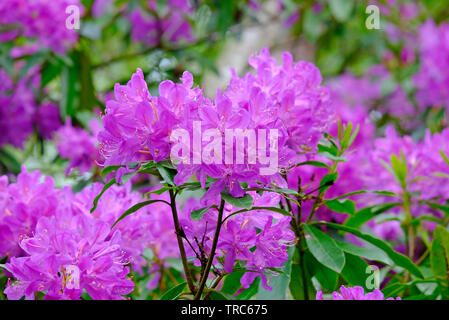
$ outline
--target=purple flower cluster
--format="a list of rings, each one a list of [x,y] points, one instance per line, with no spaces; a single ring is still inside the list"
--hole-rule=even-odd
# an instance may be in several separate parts
[[[71,202],[72,208],[75,213],[93,217],[95,219],[106,223],[110,228],[115,222],[124,212],[142,199],[141,194],[131,191],[131,183],[120,187],[114,186],[107,190],[101,198],[94,212],[90,214],[90,210],[95,197],[101,192],[103,185],[98,182],[91,187],[86,188],[74,195]],[[119,240],[120,247],[123,252],[123,259],[132,265],[134,271],[140,271],[141,267],[145,265],[145,261],[142,256],[145,249],[160,236],[160,232],[150,232],[159,217],[153,217],[154,205],[140,210],[125,219],[118,222],[111,231],[119,231],[120,235]]]
[[[40,79],[39,75],[34,75],[30,70],[30,74],[22,78],[15,83],[9,75],[4,70],[0,70],[0,147],[7,144],[10,144],[16,147],[21,148],[23,144],[33,132],[33,126],[36,126],[37,130],[42,137],[48,139],[52,134],[61,124],[59,117],[59,108],[53,103],[49,102],[45,102],[38,106],[34,96],[33,89],[39,87],[40,83]]]
[[[77,6],[81,15],[84,9],[79,0],[60,0],[56,1],[44,0],[9,0],[0,2],[0,25],[9,29],[0,34],[0,41],[5,42],[16,38],[22,36],[37,42],[41,47],[50,49],[59,54],[64,54],[66,50],[74,46],[78,39],[78,34],[76,30],[72,30],[66,27],[66,20],[68,16],[65,9],[71,5]]]
[[[405,180],[407,194],[412,196],[409,201],[410,213],[414,216],[419,216],[430,213],[441,219],[441,213],[431,209],[422,203],[422,201],[435,201],[443,204],[449,191],[449,180],[447,176],[449,172],[449,167],[439,151],[449,154],[449,130],[445,129],[440,133],[432,134],[428,131],[422,141],[414,141],[410,136],[400,136],[392,127],[388,127],[384,137],[377,138],[371,141],[366,141],[363,146],[358,146],[348,157],[348,162],[339,164],[338,171],[340,177],[334,185],[330,187],[326,194],[326,198],[332,198],[342,194],[360,190],[384,190],[392,192],[398,195],[399,199],[381,195],[359,195],[353,198],[358,199],[366,206],[398,201],[403,201],[405,194],[404,187],[393,172],[386,167],[391,165],[391,157],[395,156],[401,161],[403,153],[407,169]],[[302,167],[291,171],[288,177],[289,187],[293,189],[297,187],[297,177],[300,176],[307,189],[312,190],[318,186],[320,180],[327,171],[323,168],[310,168]],[[391,240],[397,240],[399,235],[403,233],[399,221],[392,221],[376,224],[372,221],[368,224],[380,237]],[[316,215],[318,219],[342,223],[347,217],[346,215],[332,212],[325,207],[318,209]],[[402,205],[389,210],[396,213],[404,209]],[[311,204],[306,202],[303,207],[306,213]],[[432,224],[424,223],[431,230]]]
[[[55,215],[58,207],[58,203],[62,193],[54,188],[53,178],[47,177],[42,181],[42,177],[41,173],[37,171],[29,174],[23,166],[22,173],[18,175],[16,183],[8,184],[8,180],[6,176],[1,177],[0,198],[0,256],[19,256],[24,253],[19,245],[21,240],[32,235],[35,229],[38,220],[42,217],[49,217]]]
[[[0,70],[0,146],[7,144],[11,144],[17,147],[21,147],[23,143],[33,131],[33,121],[35,106],[34,95],[27,85],[25,78],[15,84],[9,76],[4,70]]]
[[[385,299],[384,295],[378,288],[371,292],[364,294],[364,290],[361,286],[350,287],[340,286],[340,292],[336,291],[332,293],[332,300],[401,300],[400,296],[396,298],[389,298]],[[322,291],[318,291],[316,295],[316,300],[324,300]]]
[[[9,257],[6,266],[9,275],[15,279],[9,283],[5,291],[9,299],[18,299],[23,296],[32,300],[37,292],[45,292],[45,299],[79,299],[84,290],[94,299],[119,299],[133,290],[134,283],[126,277],[131,269],[126,265],[130,264],[135,271],[139,271],[147,262],[141,257],[146,247],[153,248],[156,241],[161,247],[161,240],[169,235],[173,238],[173,232],[169,233],[167,220],[158,221],[163,215],[154,218],[147,209],[142,209],[118,223],[111,229],[112,225],[127,209],[141,200],[141,194],[130,191],[131,185],[109,188],[100,200],[95,211],[90,213],[93,200],[104,186],[97,184],[74,195],[69,188],[55,189],[53,181],[49,176],[42,182],[41,172],[28,173],[23,167],[16,183],[9,184],[6,177],[0,177],[0,256]],[[158,211],[166,215],[166,211]],[[70,273],[75,270],[77,275]]]
[[[182,184],[195,174],[204,188],[207,176],[216,179],[203,198],[203,203],[215,203],[220,192],[227,187],[232,196],[241,197],[244,192],[239,182],[245,182],[252,187],[259,183],[268,184],[274,181],[278,184],[283,184],[277,168],[286,168],[297,162],[298,158],[297,154],[309,153],[314,150],[322,134],[334,119],[329,103],[329,93],[327,88],[320,86],[322,79],[319,71],[313,64],[302,61],[294,64],[292,56],[288,53],[283,53],[283,64],[278,65],[265,48],[260,54],[249,59],[250,65],[256,69],[256,74],[249,73],[240,78],[234,73],[228,87],[223,93],[219,91],[213,102],[204,96],[202,90],[197,87],[193,88],[193,76],[187,72],[183,73],[181,85],[168,80],[159,84],[159,96],[151,96],[141,70],[139,68],[125,87],[116,83],[115,92],[115,101],[108,101],[105,115],[103,119],[104,130],[99,135],[101,154],[105,160],[104,165],[124,164],[130,161],[148,160],[161,161],[169,158],[174,141],[170,137],[175,130],[181,129],[190,136],[184,144],[191,144],[196,134],[203,138],[200,142],[203,152],[210,161],[205,161],[195,164],[195,158],[201,155],[192,147],[187,154],[188,161],[183,161],[177,166],[178,174],[175,178],[175,183]],[[274,129],[278,131],[277,154],[278,167],[268,174],[260,174],[261,169],[268,166],[259,161],[253,164],[239,164],[236,159],[237,147],[234,143],[227,147],[225,135],[228,129],[239,129],[244,132],[249,129],[267,131]],[[204,138],[209,130],[214,130],[222,139],[214,145]],[[230,162],[224,161],[223,155],[216,152],[216,149],[229,151],[233,157]],[[270,138],[259,137],[271,151],[274,142],[270,132]],[[248,156],[256,151],[245,145],[244,151]],[[200,122],[200,127],[195,126],[195,122]]]
[[[35,292],[45,292],[45,299],[80,299],[84,289],[92,299],[122,299],[122,295],[132,292],[134,285],[133,281],[127,278],[130,269],[124,265],[128,263],[123,258],[123,254],[120,244],[120,232],[116,231],[110,236],[110,225],[100,220],[94,221],[86,215],[72,216],[66,213],[62,213],[59,217],[43,217],[38,221],[34,235],[21,241],[21,246],[28,256],[13,258],[5,265],[17,280],[10,282],[4,292],[11,299],[20,299],[23,295],[27,299],[35,299]]]
[[[159,1],[149,0],[147,8],[143,9],[139,8],[135,8],[130,15],[130,21],[132,25],[131,36],[135,41],[142,42],[149,46],[154,46],[158,44],[163,40],[174,43],[178,42],[182,39],[189,41],[193,41],[193,31],[189,19],[191,18],[193,10],[188,0],[170,0],[166,1],[164,8],[159,8]]]
[[[353,122],[353,124],[360,124],[362,130],[358,136],[357,140],[368,138],[374,133],[374,125],[370,124],[369,115],[370,111],[376,111],[378,117],[387,114],[397,119],[405,129],[411,129],[416,128],[419,124],[417,111],[401,85],[395,82],[393,74],[383,65],[375,65],[369,69],[363,77],[359,77],[346,73],[328,81],[332,94],[332,102],[334,103],[337,114],[344,120]],[[364,128],[363,124],[368,124],[371,128]]]
[[[96,146],[97,143],[96,136],[100,130],[101,126],[99,122],[94,118],[89,122],[91,133],[81,128],[72,126],[70,118],[68,118],[64,126],[60,127],[55,134],[55,139],[57,143],[57,148],[60,155],[63,158],[69,159],[70,163],[67,169],[68,174],[72,168],[78,168],[82,172],[90,171],[96,164],[96,162],[99,158],[98,150]]]
[[[449,74],[447,71],[449,67],[449,23],[443,23],[438,26],[431,20],[430,20],[420,26],[419,33],[419,39],[421,59],[419,72],[414,77],[414,83],[417,89],[416,96],[416,100],[421,108],[432,107],[449,108],[449,93],[447,89],[449,85]]]
[[[410,136],[400,137],[391,126],[386,131],[384,138],[377,138],[374,142],[374,147],[371,153],[366,155],[364,160],[366,169],[363,179],[367,188],[371,190],[375,190],[386,189],[399,194],[403,194],[402,187],[393,174],[390,173],[384,166],[385,163],[390,165],[391,156],[396,155],[399,159],[402,153],[404,154],[407,166],[407,173],[406,177],[407,191],[412,193],[418,195],[419,199],[426,200],[437,198],[444,198],[448,191],[449,183],[449,179],[434,173],[440,173],[445,174],[449,173],[449,167],[445,162],[439,151],[449,154],[449,144],[448,140],[449,130],[445,129],[440,133],[431,134],[430,131],[426,133],[424,140],[420,141],[414,141]]]

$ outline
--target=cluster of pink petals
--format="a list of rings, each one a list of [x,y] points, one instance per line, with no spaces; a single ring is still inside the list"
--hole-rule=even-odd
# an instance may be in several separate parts
[[[432,107],[449,108],[449,94],[448,90],[449,82],[449,74],[447,71],[449,67],[449,23],[443,23],[439,26],[429,19],[426,23],[422,24],[419,30],[419,39],[421,59],[419,72],[414,77],[414,83],[417,89],[416,96],[416,100],[421,108]]]
[[[3,70],[0,70],[0,146],[8,144],[21,148],[23,144],[33,132],[33,126],[35,126],[40,135],[46,139],[51,138],[53,132],[59,128],[61,124],[58,106],[51,102],[45,102],[38,106],[32,89],[40,87],[40,79],[39,75],[33,75],[33,71],[16,82]]]
[[[298,162],[298,154],[309,153],[314,150],[322,134],[334,119],[327,88],[320,86],[322,79],[319,71],[313,64],[302,61],[294,64],[292,56],[288,53],[283,53],[283,63],[279,66],[266,48],[260,54],[249,59],[250,65],[256,70],[256,74],[249,73],[240,79],[234,72],[228,87],[222,94],[219,90],[214,102],[203,96],[202,89],[193,86],[193,76],[186,71],[181,78],[181,84],[166,80],[159,85],[159,96],[150,96],[142,71],[138,69],[126,86],[115,84],[115,100],[108,101],[103,121],[104,129],[98,136],[105,165],[125,164],[130,161],[148,160],[161,161],[169,158],[172,145],[170,134],[177,129],[184,129],[192,138],[195,134],[194,121],[201,121],[201,134],[210,129],[215,129],[223,138],[227,129],[239,129],[243,132],[248,129],[275,129],[279,131],[278,148],[278,168],[286,168]],[[182,163],[177,166],[178,174],[175,178],[175,183],[182,184],[195,174],[204,187],[207,176],[216,179],[203,198],[203,204],[216,202],[218,194],[226,187],[234,197],[241,197],[244,193],[239,183],[245,182],[250,186],[275,182],[281,184],[281,177],[277,171],[269,175],[261,175],[259,169],[266,166],[258,162],[254,164],[229,164],[214,161],[221,158],[219,154],[211,163],[191,164]],[[196,157],[192,147],[190,159]],[[222,151],[226,148],[224,137]],[[236,155],[234,143],[232,154]],[[246,145],[244,152],[248,155],[248,149]]]
[[[77,42],[78,38],[77,30],[72,30],[66,27],[66,21],[69,16],[66,12],[66,8],[72,5],[77,6],[82,16],[84,8],[79,0],[60,0],[56,1],[48,0],[9,0],[0,2],[0,25],[8,28],[9,30],[0,33],[0,41],[5,42],[16,38],[22,36],[37,42],[41,47],[50,49],[56,53],[63,54]]]
[[[23,168],[15,183],[9,184],[5,176],[0,178],[0,256],[9,258],[6,267],[9,275],[12,279],[5,291],[9,299],[18,299],[23,296],[32,300],[37,292],[45,292],[45,299],[79,299],[84,290],[94,299],[119,299],[133,290],[134,283],[126,277],[130,271],[129,264],[137,272],[147,263],[142,257],[145,248],[153,248],[156,242],[160,245],[164,235],[174,237],[168,230],[168,220],[157,221],[168,212],[159,210],[160,214],[155,218],[147,209],[142,209],[118,223],[111,229],[115,221],[129,208],[141,201],[141,194],[132,191],[129,184],[121,187],[115,186],[108,189],[99,201],[95,211],[90,213],[94,198],[99,194],[104,185],[96,184],[74,195],[69,188],[55,189],[53,181],[49,176],[43,180],[40,172],[29,173]],[[74,265],[80,271],[79,288],[72,288],[66,283],[72,283],[67,272]]]
[[[96,166],[96,162],[99,158],[99,153],[97,147],[97,141],[96,137],[101,129],[101,124],[94,118],[90,120],[89,124],[90,128],[90,132],[79,127],[72,126],[70,117],[68,118],[64,126],[61,126],[55,133],[55,138],[59,154],[62,158],[69,159],[70,163],[66,171],[68,173],[74,168],[78,168],[80,172],[86,172]]]
[[[122,295],[132,292],[134,285],[133,281],[127,278],[130,268],[126,267],[127,261],[123,258],[123,254],[120,244],[120,232],[116,231],[110,235],[110,225],[100,220],[96,220],[85,215],[72,216],[68,213],[61,213],[59,217],[44,217],[39,219],[33,237],[22,240],[20,244],[27,255],[22,257],[14,257],[5,265],[17,280],[10,282],[4,292],[11,299],[20,299],[23,295],[27,299],[35,299],[35,292],[45,292],[45,299],[80,299],[84,289],[92,299],[122,299]],[[75,279],[74,273],[69,273],[75,266],[80,278]]]
[[[389,298],[385,299],[384,295],[378,288],[373,291],[365,294],[364,290],[361,286],[350,287],[340,286],[340,292],[336,291],[332,293],[332,300],[401,300],[400,296],[396,298]],[[316,295],[316,300],[324,300],[322,291],[318,291]]]
[[[26,82],[28,80],[24,78],[15,84],[9,76],[4,70],[0,70],[0,146],[7,144],[11,144],[17,147],[21,147],[23,143],[33,131],[33,120],[35,108],[35,102],[33,93],[29,88]]]
[[[410,205],[411,214],[417,217],[429,213],[442,218],[440,213],[421,203],[423,201],[439,202],[443,204],[449,189],[449,180],[446,176],[449,172],[449,168],[439,151],[449,154],[449,130],[445,129],[440,133],[432,134],[428,131],[422,141],[416,141],[408,136],[400,136],[392,127],[388,127],[384,137],[366,141],[363,145],[359,146],[347,157],[349,161],[340,163],[338,167],[339,177],[335,184],[329,188],[326,194],[326,198],[333,198],[339,195],[360,190],[383,190],[396,193],[399,198],[374,194],[360,195],[351,197],[358,199],[358,203],[363,203],[363,207],[385,203],[402,201],[404,196],[404,189],[395,176],[384,165],[391,165],[391,158],[393,154],[400,160],[403,154],[406,160],[407,172],[406,181],[408,193],[412,194]],[[316,190],[320,180],[328,171],[324,168],[309,168],[305,167],[296,168],[288,174],[289,188],[297,188],[298,175],[301,177],[302,185],[306,190]],[[390,221],[379,225],[370,220],[368,224],[380,237],[391,240],[396,240],[403,233],[399,221]],[[317,209],[316,218],[321,220],[343,222],[348,215],[333,212],[325,207]],[[302,210],[309,213],[312,204],[305,202]],[[403,208],[399,206],[389,210],[389,212],[398,213]],[[432,223],[424,222],[426,226],[432,230]]]
[[[399,159],[403,153],[407,163],[407,187],[409,192],[420,195],[417,197],[422,200],[430,200],[436,198],[444,198],[447,194],[449,186],[449,179],[434,173],[441,173],[445,174],[449,173],[449,167],[441,156],[440,151],[449,154],[449,131],[447,128],[440,133],[431,134],[428,130],[423,141],[415,141],[409,136],[405,136],[401,137],[392,127],[388,127],[384,138],[377,138],[374,142],[374,147],[371,153],[367,154],[360,164],[365,167],[365,173],[363,177],[366,187],[371,190],[379,190],[382,188],[399,194],[403,194],[403,190],[399,183],[395,178],[384,166],[381,161],[390,164],[391,156],[396,155]]]
[[[58,203],[61,196],[61,192],[55,189],[53,179],[46,177],[42,182],[42,177],[41,173],[37,171],[29,173],[22,166],[22,173],[18,175],[16,183],[8,184],[8,179],[5,175],[0,178],[0,257],[6,256],[10,257],[23,255],[23,251],[19,244],[21,240],[32,235],[35,229],[38,220],[42,217],[49,217],[55,215],[58,207]]]

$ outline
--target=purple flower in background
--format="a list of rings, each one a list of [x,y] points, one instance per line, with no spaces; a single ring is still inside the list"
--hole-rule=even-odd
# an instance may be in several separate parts
[[[113,4],[113,1],[111,0],[95,0],[95,1],[92,6],[92,14],[95,18],[99,18],[100,17],[106,12],[110,9]]]
[[[114,231],[120,231],[120,237],[119,241],[123,254],[123,259],[131,263],[134,270],[140,271],[145,262],[142,256],[145,248],[149,247],[154,240],[162,241],[163,238],[158,239],[159,233],[155,234],[149,231],[155,228],[154,224],[168,223],[167,228],[171,226],[161,215],[154,215],[154,211],[166,213],[165,211],[155,210],[155,205],[139,210],[116,224],[107,239],[112,236]],[[87,187],[80,192],[74,195],[71,202],[72,210],[76,213],[82,214],[104,222],[110,227],[114,224],[119,217],[128,209],[142,200],[141,194],[136,192],[131,192],[131,184],[129,183],[124,186],[114,186],[108,189],[100,199],[94,212],[90,213],[91,208],[95,197],[101,192],[103,185],[98,182],[91,187]]]
[[[45,299],[79,299],[84,289],[94,299],[119,299],[133,290],[134,283],[126,278],[130,268],[124,266],[130,263],[134,271],[141,271],[146,262],[142,256],[145,248],[151,248],[159,259],[178,256],[176,239],[173,235],[171,216],[166,214],[166,205],[142,209],[118,223],[111,229],[116,220],[130,207],[142,200],[141,194],[131,191],[131,184],[120,187],[114,186],[108,189],[99,201],[95,211],[90,213],[93,201],[104,185],[96,184],[74,195],[68,186],[61,190],[55,189],[51,177],[42,178],[40,171],[29,173],[23,167],[16,183],[8,184],[7,177],[0,177],[0,256],[8,258],[8,269],[15,279],[11,281],[5,291],[9,299],[19,299],[23,296],[31,300],[36,292],[45,292]],[[74,267],[79,271],[78,289],[67,285],[75,280],[68,272]]]
[[[95,162],[100,158],[96,146],[96,136],[100,129],[100,126],[98,122],[95,118],[89,122],[91,133],[81,128],[72,126],[70,117],[68,118],[64,126],[61,127],[56,133],[57,150],[62,158],[66,158],[71,160],[66,172],[68,174],[72,168],[78,168],[82,172],[88,171],[95,166]]]
[[[52,103],[44,103],[39,106],[36,112],[35,117],[35,121],[39,134],[45,139],[51,139],[54,132],[61,127],[62,123],[61,122],[59,110],[58,106]]]
[[[443,23],[438,26],[431,20],[421,25],[419,30],[420,62],[420,69],[413,79],[417,89],[416,96],[416,100],[421,108],[432,107],[449,108],[449,92],[447,88],[449,87],[449,62],[449,23]]]
[[[154,46],[163,40],[175,43],[183,39],[187,41],[193,41],[193,31],[188,19],[193,12],[188,0],[168,0],[163,8],[159,8],[156,1],[149,0],[147,11],[137,8],[133,10],[130,16],[130,20],[132,25],[131,35],[134,40],[145,43],[149,46]]]
[[[27,255],[23,257],[13,258],[7,263],[7,267],[16,279],[9,283],[4,292],[10,299],[20,299],[23,295],[27,299],[34,299],[35,292],[45,292],[45,299],[80,299],[84,289],[93,300],[108,299],[123,299],[123,295],[130,293],[134,288],[134,282],[126,278],[130,267],[125,267],[126,261],[123,257],[123,252],[120,246],[120,232],[114,232],[108,241],[107,239],[111,229],[108,224],[85,215],[73,215],[67,212],[58,217],[42,217],[38,222],[33,236],[20,242],[21,246]]]
[[[8,41],[23,36],[32,41],[36,41],[43,48],[48,48],[59,54],[64,54],[66,50],[73,47],[78,40],[78,35],[77,30],[72,30],[66,27],[66,20],[68,16],[65,9],[72,4],[79,9],[81,16],[84,12],[84,8],[79,0],[60,0],[56,1],[44,0],[10,0],[0,2],[0,26],[9,26],[11,30],[0,33],[0,41]]]
[[[340,292],[336,291],[332,292],[332,300],[401,300],[400,296],[396,298],[389,298],[385,299],[384,295],[379,289],[375,289],[375,290],[371,292],[365,293],[363,288],[359,286],[350,287],[340,286]],[[318,291],[316,295],[316,300],[324,300],[322,291]]]
[[[0,146],[7,144],[10,144],[20,148],[33,131],[33,120],[35,109],[35,102],[33,93],[27,82],[33,79],[23,78],[17,83],[14,83],[7,73],[3,70],[0,70]]]
[[[0,188],[0,257],[6,256],[9,257],[22,255],[23,251],[19,246],[19,241],[32,235],[38,219],[43,216],[54,216],[60,204],[62,196],[60,191],[54,189],[54,183],[52,177],[47,177],[43,180],[41,173],[37,171],[30,173],[22,166],[22,171],[17,177],[17,182],[8,185],[6,176],[1,177]]]

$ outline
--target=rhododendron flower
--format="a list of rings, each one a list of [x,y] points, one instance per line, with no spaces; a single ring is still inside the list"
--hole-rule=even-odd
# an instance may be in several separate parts
[[[72,5],[78,8],[80,15],[83,14],[84,8],[79,0],[61,0],[57,1],[45,0],[25,0],[9,0],[0,2],[0,26],[11,26],[10,30],[0,33],[0,41],[8,41],[19,36],[23,36],[37,41],[41,47],[50,49],[59,54],[63,54],[77,42],[78,36],[77,30],[73,30],[66,27],[66,20],[68,16],[65,14],[66,8]]]
[[[0,147],[6,144],[10,144],[16,147],[22,147],[25,140],[29,137],[33,130],[33,120],[35,108],[35,102],[33,93],[26,81],[33,79],[22,78],[18,83],[14,84],[13,81],[3,68],[0,72]]]
[[[95,162],[100,158],[96,146],[96,135],[100,130],[100,126],[97,120],[93,119],[89,122],[91,133],[81,128],[72,126],[70,117],[68,118],[64,126],[61,127],[56,133],[57,148],[59,153],[62,158],[66,158],[70,160],[70,163],[66,171],[67,175],[73,168],[78,168],[82,172],[88,171],[95,166]]]
[[[332,300],[401,300],[400,296],[396,298],[389,298],[385,299],[383,294],[378,288],[371,292],[364,294],[364,290],[361,286],[350,287],[340,286],[340,292],[336,291],[332,293]],[[322,291],[318,291],[316,295],[316,300],[327,300],[323,299],[323,295]]]
[[[250,186],[280,181],[279,168],[288,168],[298,161],[298,153],[308,153],[316,148],[319,138],[334,119],[333,113],[330,109],[328,90],[320,85],[322,79],[318,69],[311,64],[303,61],[295,64],[291,55],[286,52],[283,56],[283,64],[279,66],[269,54],[268,49],[263,49],[260,55],[249,58],[250,63],[258,72],[254,75],[250,73],[241,78],[234,74],[227,89],[223,93],[219,91],[213,102],[204,97],[202,90],[193,86],[193,76],[186,71],[178,84],[166,80],[159,85],[159,97],[150,96],[142,71],[138,69],[126,86],[115,84],[115,100],[107,102],[106,114],[103,118],[104,130],[98,135],[105,166],[123,164],[130,161],[149,160],[161,161],[171,156],[172,162],[177,166],[178,174],[175,178],[176,184],[182,184],[195,174],[204,187],[207,176],[216,179],[202,199],[203,204],[213,203],[222,190],[226,190],[236,198],[245,195],[240,183],[245,182]],[[257,133],[258,149],[255,163],[249,163],[250,154],[254,155],[256,151],[249,141],[243,152],[248,158],[247,163],[238,163],[237,153],[243,151],[236,137],[228,140],[228,132],[232,130],[244,134]],[[187,136],[180,144],[189,150],[179,158],[170,151],[177,141],[172,135],[180,133],[176,138]],[[203,137],[208,136],[214,132],[212,143]],[[265,155],[261,143],[265,139]],[[267,148],[270,156],[266,155]]]
[[[53,132],[60,128],[62,124],[61,121],[58,106],[52,103],[45,103],[40,105],[37,111],[35,116],[35,120],[39,134],[45,139],[51,139]]]
[[[17,182],[8,185],[6,176],[2,177],[2,185],[0,188],[0,231],[0,257],[6,256],[10,257],[15,256],[19,256],[23,254],[22,248],[19,245],[20,240],[32,236],[35,229],[36,224],[40,217],[45,216],[49,217],[54,216],[60,204],[61,195],[61,191],[54,189],[54,180],[50,177],[46,177],[42,182],[42,174],[38,171],[28,173],[24,166],[17,178]]]
[[[129,183],[122,187],[114,186],[108,189],[100,199],[94,212],[89,213],[95,198],[103,188],[102,184],[96,183],[91,187],[86,188],[74,195],[71,202],[72,210],[76,213],[80,213],[106,223],[110,228],[114,224],[121,215],[128,209],[140,201],[142,197],[140,193],[131,191],[131,184]],[[162,234],[149,232],[159,220],[160,216],[153,217],[154,205],[140,210],[120,221],[115,225],[111,232],[120,231],[120,239],[119,243],[123,254],[123,259],[132,265],[133,269],[137,271],[141,271],[141,267],[145,264],[142,254],[147,247],[158,238]],[[111,234],[107,239],[113,236]]]
[[[449,67],[449,23],[443,23],[438,26],[430,19],[426,23],[422,24],[419,30],[419,41],[421,58],[420,63],[420,70],[414,77],[414,83],[417,88],[416,99],[421,108],[432,107],[449,108],[449,94],[447,88],[449,85],[449,74],[447,71]]]
[[[33,237],[23,240],[19,243],[28,256],[13,258],[6,266],[16,279],[7,286],[5,293],[9,299],[20,299],[23,295],[27,299],[33,299],[36,292],[45,292],[45,299],[79,299],[84,289],[92,299],[122,299],[122,295],[130,293],[134,287],[134,283],[126,277],[130,268],[123,265],[127,264],[123,257],[123,252],[120,246],[120,231],[113,233],[110,240],[106,240],[110,232],[109,225],[102,221],[96,221],[91,217],[66,213],[58,217],[43,217],[39,220]],[[77,271],[74,273],[67,273],[67,269]]]

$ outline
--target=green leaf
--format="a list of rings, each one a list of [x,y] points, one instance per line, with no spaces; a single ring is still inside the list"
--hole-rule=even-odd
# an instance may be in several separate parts
[[[352,145],[358,134],[360,129],[360,125],[359,127],[358,123],[355,129],[352,133],[347,143],[347,148],[348,148]]]
[[[253,204],[253,199],[249,194],[245,194],[245,196],[243,197],[237,198],[233,197],[228,193],[224,191],[221,194],[222,199],[226,201],[228,203],[238,208],[251,209],[251,208]]]
[[[149,197],[152,194],[160,195],[169,190],[174,189],[170,187],[163,186],[162,188],[145,193],[145,197]]]
[[[122,167],[124,167],[124,165],[110,165],[112,166],[108,166],[104,168],[103,168],[100,174],[102,175],[106,175],[107,174],[115,171]]]
[[[343,213],[354,214],[356,210],[356,205],[353,201],[349,199],[341,200],[337,199],[333,199],[333,200],[326,202],[326,206],[333,211]]]
[[[9,272],[11,272],[6,266],[5,264],[0,264],[0,269],[3,269]]]
[[[351,0],[330,0],[329,3],[330,8],[331,12],[337,21],[342,22],[343,22],[347,21],[351,14],[355,1]]]
[[[304,12],[303,23],[303,29],[306,36],[310,41],[315,41],[324,33],[326,26],[323,22],[321,17],[314,13],[313,10],[308,10]]]
[[[447,156],[446,155],[443,150],[439,150],[440,154],[447,165],[449,166],[449,160]]]
[[[323,288],[329,291],[334,291],[337,285],[339,274],[325,266],[316,260],[312,254],[307,250],[308,254],[305,257],[305,263],[310,269],[312,274],[320,284]]]
[[[240,282],[241,277],[243,276],[245,272],[243,271],[235,271],[230,274],[226,275],[223,282],[223,286],[221,290],[221,292],[232,295],[236,293],[238,289],[240,289],[242,286]]]
[[[155,199],[157,200],[150,200],[138,203],[127,210],[115,221],[111,228],[112,229],[116,224],[127,216],[133,213],[146,206],[156,202],[165,202],[162,200]]]
[[[393,265],[392,261],[385,252],[378,248],[368,243],[363,246],[357,246],[350,243],[345,243],[336,241],[337,245],[346,253],[348,253],[352,255],[359,256],[371,261],[377,261],[383,263],[387,265]]]
[[[251,284],[247,289],[245,289],[238,294],[236,298],[238,300],[248,300],[257,294],[259,286],[260,281],[260,277],[257,277]]]
[[[438,204],[440,203],[435,203],[428,201],[424,201],[422,202],[426,204],[430,207],[437,210],[441,210],[443,212],[447,215],[449,215],[449,206]]]
[[[1,149],[0,147],[0,163],[1,163],[10,171],[16,174],[20,173],[21,169],[21,165],[19,161],[15,158],[13,154],[8,151],[5,148]]]
[[[330,169],[330,167],[326,164],[322,162],[316,161],[306,161],[301,163],[297,164],[297,166],[310,165],[316,167],[326,168]]]
[[[208,298],[210,300],[235,300],[235,297],[229,295],[225,293],[219,291],[213,290],[210,294]]]
[[[224,35],[232,23],[234,15],[236,8],[237,1],[235,0],[229,0],[225,1],[220,1],[218,7],[219,7],[218,14],[219,12],[217,22],[219,31]]]
[[[52,59],[56,61],[52,62],[45,62],[42,68],[42,74],[41,87],[43,88],[60,74],[64,65],[63,62],[58,59]]]
[[[60,105],[60,109],[61,117],[65,118],[68,116],[73,117],[75,114],[76,106],[79,93],[78,87],[79,83],[78,73],[77,69],[71,67],[66,66],[62,69],[61,78],[61,95],[62,97]]]
[[[393,169],[394,175],[395,177],[405,190],[407,182],[406,181],[408,169],[407,167],[407,163],[403,152],[401,152],[401,159],[399,159],[396,155],[392,154],[390,159],[391,163],[391,168]]]
[[[23,78],[28,72],[31,68],[45,61],[45,60],[48,56],[48,51],[44,50],[45,51],[39,51],[32,55],[26,58],[26,61],[25,66],[22,67],[19,74],[19,78]]]
[[[335,199],[339,199],[347,197],[354,195],[363,194],[370,194],[370,193],[388,196],[394,197],[398,197],[398,195],[393,192],[389,191],[381,190],[357,190],[359,191],[355,191],[343,194],[334,198]]]
[[[90,211],[92,213],[94,212],[97,207],[99,201],[101,197],[106,191],[108,189],[113,185],[116,183],[115,177],[109,181],[109,182],[105,184],[102,190],[95,198],[93,202],[93,206]]]
[[[376,216],[402,204],[398,202],[391,203],[386,203],[369,207],[366,207],[360,210],[353,215],[349,217],[344,223],[344,225],[355,228],[359,227]]]
[[[309,249],[313,256],[322,264],[334,271],[340,273],[343,268],[345,264],[345,257],[343,251],[340,249],[332,238],[318,229],[312,226],[304,225],[304,231],[309,235],[306,235],[306,242]]]
[[[162,178],[166,181],[165,182],[173,186],[175,186],[174,179],[175,174],[176,176],[176,171],[172,170],[168,168],[162,164],[158,163],[155,164],[155,165]]]
[[[368,289],[366,285],[367,285],[367,281],[369,276],[373,276],[371,274],[367,274],[368,264],[361,258],[355,255],[345,252],[345,258],[346,262],[344,267],[341,273],[342,275],[351,286],[360,286],[364,288],[364,289]]]
[[[373,236],[363,233],[356,229],[347,226],[334,223],[322,222],[314,222],[313,225],[325,225],[332,228],[346,232],[350,233],[366,241],[383,250],[388,256],[396,265],[405,269],[415,276],[422,279],[423,275],[417,266],[406,256],[397,252],[391,248],[391,246],[383,241],[373,237]]]
[[[133,177],[139,172],[135,171],[131,171],[133,172],[129,172],[125,174],[121,177],[121,183],[119,185],[123,186],[124,185]]]
[[[319,189],[321,194],[323,194],[328,188],[334,184],[338,177],[338,173],[336,172],[325,175],[321,180]]]
[[[210,209],[212,208],[216,208],[216,205],[212,205],[214,206],[210,206],[195,210],[191,212],[191,218],[196,221],[197,221],[201,220],[202,216]]]
[[[287,195],[302,196],[295,190],[294,190],[286,188],[277,188],[279,189],[274,189],[273,191],[278,193]]]
[[[7,42],[4,42],[0,47],[0,67],[6,71],[11,77],[14,75],[14,61],[11,57],[10,54],[10,50],[14,47],[14,43],[11,41]]]
[[[91,110],[95,107],[96,103],[96,99],[94,94],[95,90],[94,91],[93,77],[90,59],[88,54],[84,51],[80,51],[78,55],[79,67],[79,79],[80,83],[79,104],[79,109],[84,109]]]
[[[438,281],[438,285],[443,298],[444,299],[449,299],[449,232],[442,226],[438,225],[435,229],[434,234],[434,238],[432,242],[431,249],[430,257],[431,267],[434,274]]]
[[[160,300],[176,300],[181,294],[186,287],[188,283],[184,282],[180,284],[179,284],[174,287],[170,289],[164,294],[161,296]]]
[[[302,257],[303,261],[301,264],[301,259],[298,248],[296,249],[293,256],[291,268],[289,288],[292,296],[295,300],[305,300],[314,299],[316,293],[313,284],[311,280],[313,275],[310,269],[313,264],[309,261],[314,258],[308,250],[304,252]]]
[[[333,156],[337,156],[338,152],[338,149],[333,145],[328,146],[323,144],[318,144],[318,153],[327,153]]]

